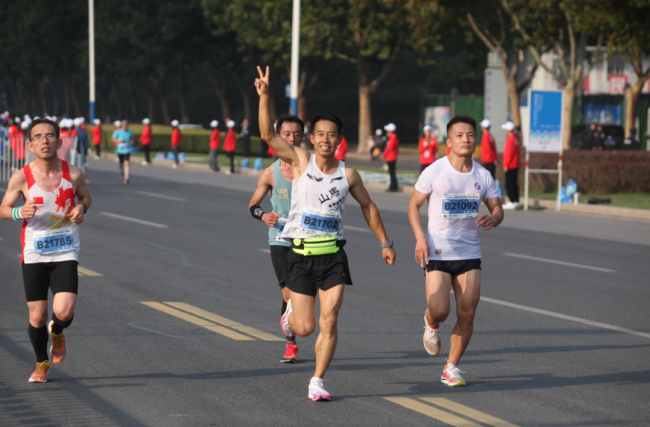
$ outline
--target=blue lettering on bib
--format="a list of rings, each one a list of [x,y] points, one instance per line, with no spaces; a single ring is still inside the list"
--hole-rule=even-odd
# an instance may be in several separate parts
[[[34,252],[40,254],[46,254],[54,252],[62,252],[76,249],[75,248],[74,237],[70,228],[40,232],[34,232]]]
[[[319,215],[307,212],[304,212],[301,219],[301,227],[306,229],[323,232],[333,233],[338,231],[340,227],[340,219],[324,216]]]
[[[458,219],[477,217],[480,204],[480,195],[476,193],[469,193],[467,194],[445,194],[442,199],[442,212],[443,218],[450,219]]]

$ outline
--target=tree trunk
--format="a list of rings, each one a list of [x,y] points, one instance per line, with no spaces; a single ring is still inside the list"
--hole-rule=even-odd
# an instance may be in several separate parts
[[[77,85],[73,82],[71,85],[71,93],[72,97],[73,105],[75,109],[75,113],[76,117],[80,117],[83,115],[79,99],[78,93],[78,89]]]
[[[563,95],[562,116],[562,140],[563,150],[569,150],[570,146],[569,144],[571,136],[571,131],[572,117],[573,105],[575,94],[575,90],[572,83],[569,83],[569,85],[562,88]]]
[[[137,119],[139,116],[137,105],[136,86],[138,86],[137,83],[134,86],[133,82],[129,82],[129,92],[131,107],[131,112],[132,118]]]
[[[512,122],[517,126],[521,126],[521,122],[520,109],[519,107],[520,103],[520,98],[516,81],[511,81],[505,80],[508,88],[508,94],[510,103],[511,117]]]
[[[210,74],[214,85],[215,91],[221,107],[222,117],[222,121],[225,121],[226,118],[230,117],[230,108],[229,103],[227,97],[227,88],[225,84],[223,85],[220,84],[218,76],[214,74]]]
[[[368,82],[364,59],[360,56],[358,58],[357,66],[359,81],[359,117],[358,140],[358,153],[366,153],[367,149],[367,138],[372,134],[371,109],[371,88]]]
[[[624,137],[630,136],[630,130],[635,127],[635,123],[637,115],[637,109],[639,97],[643,87],[647,79],[643,79],[643,76],[637,76],[637,80],[634,85],[630,86],[625,100],[626,101],[625,110]],[[636,136],[640,138],[639,134]]]
[[[147,95],[148,97],[148,117],[152,123],[156,122],[155,121],[155,94],[150,91],[149,91]]]
[[[117,110],[117,119],[121,120],[124,119],[123,99],[119,87],[119,83],[116,83],[114,86],[116,98]]]
[[[162,85],[160,86],[159,87],[159,95],[160,93],[162,111],[163,115],[163,119],[166,125],[169,125],[171,122],[171,117],[170,117],[168,101],[165,91]]]
[[[180,80],[180,95],[179,93],[181,116],[181,123],[185,124],[189,124],[191,122],[187,100],[186,74],[185,69],[185,61],[183,56],[181,56],[180,61],[180,74],[179,72]]]
[[[238,84],[238,85],[242,99],[244,111],[244,118],[251,119],[251,107],[250,103],[249,92],[240,84]]]

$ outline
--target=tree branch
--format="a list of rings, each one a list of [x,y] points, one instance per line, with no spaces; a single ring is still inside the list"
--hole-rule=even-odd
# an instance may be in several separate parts
[[[339,53],[337,53],[336,56],[340,59],[344,60],[353,64],[357,64],[358,62],[359,61],[355,58],[352,58],[346,55]]]
[[[535,63],[535,64],[529,72],[524,80],[517,85],[517,90],[519,93],[527,87],[528,85],[532,80],[533,79],[538,67],[537,63]]]
[[[384,68],[378,77],[370,83],[369,92],[373,93],[382,82],[386,78],[395,62],[401,47],[402,41],[403,40],[399,39],[393,50],[389,59]]]
[[[498,53],[494,43],[493,44],[479,28],[472,16],[471,13],[467,13],[467,18],[469,23],[471,27],[475,33],[493,53]]]

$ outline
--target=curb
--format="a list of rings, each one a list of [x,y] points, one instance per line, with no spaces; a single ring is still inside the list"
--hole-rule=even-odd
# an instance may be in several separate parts
[[[561,204],[561,212],[582,213],[600,215],[621,217],[648,220],[650,220],[650,210],[597,205],[590,205],[582,203],[578,204]],[[554,200],[538,199],[529,199],[529,205],[538,205],[550,209],[555,209],[556,203]]]

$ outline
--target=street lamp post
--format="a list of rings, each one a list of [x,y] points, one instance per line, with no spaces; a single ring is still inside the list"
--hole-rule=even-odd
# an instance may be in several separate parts
[[[292,32],[291,57],[290,91],[290,104],[291,114],[296,115],[298,114],[298,78],[299,56],[299,46],[300,24],[300,0],[293,0]]]
[[[90,122],[93,122],[95,118],[95,60],[94,37],[94,0],[88,0],[88,6],[89,12],[88,16],[89,22],[88,30],[89,38],[89,108]]]

